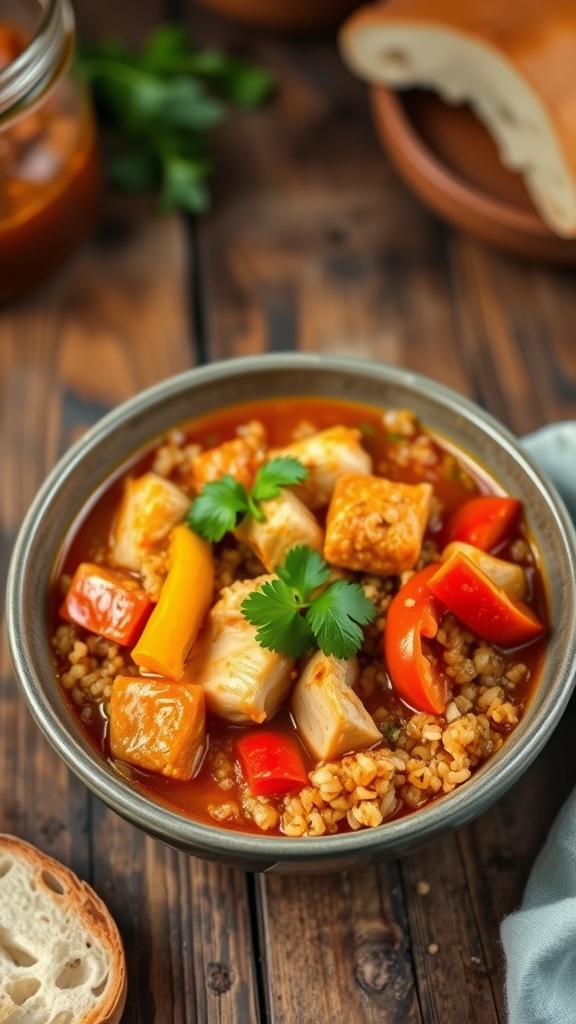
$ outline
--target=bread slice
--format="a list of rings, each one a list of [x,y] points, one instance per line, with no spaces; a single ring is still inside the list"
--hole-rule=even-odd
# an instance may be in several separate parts
[[[576,237],[576,3],[572,0],[523,0],[517,3],[456,0],[389,0],[360,8],[346,22],[339,35],[342,56],[352,70],[371,83],[398,89],[420,86],[435,90],[449,103],[468,102],[494,138],[503,164],[521,174],[539,215],[558,236]]]
[[[107,908],[92,889],[69,869],[26,842],[10,835],[0,834],[0,1024],[119,1024],[126,999],[126,976],[124,950],[117,927]]]

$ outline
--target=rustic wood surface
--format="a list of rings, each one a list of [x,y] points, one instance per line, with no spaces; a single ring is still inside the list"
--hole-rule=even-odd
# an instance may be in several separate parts
[[[15,532],[38,485],[71,440],[109,409],[141,388],[199,362],[254,353],[295,349],[349,353],[415,369],[474,398],[520,435],[548,422],[576,416],[576,293],[573,268],[550,268],[502,256],[447,228],[422,208],[398,181],[374,139],[365,90],[341,66],[333,35],[306,41],[261,34],[207,15],[192,5],[146,0],[132,17],[132,5],[78,0],[79,25],[85,35],[120,34],[133,41],[161,19],[180,17],[200,41],[221,43],[270,65],[278,79],[274,99],[262,111],[236,115],[218,131],[214,145],[213,211],[197,224],[107,200],[98,233],[69,266],[31,297],[0,310],[0,571],[4,580]],[[576,716],[574,701],[542,754],[512,791],[474,823],[395,863],[324,877],[252,876],[180,855],[137,831],[103,806],[67,771],[33,724],[17,689],[3,633],[0,654],[0,830],[19,834],[70,865],[97,888],[117,919],[128,952],[129,994],[123,1024],[260,1024],[330,1024],[334,1021],[388,1024],[489,1024],[506,1020],[498,923],[519,901],[528,872],[562,800],[575,780],[569,752]],[[431,886],[424,896],[416,888],[423,879]]]

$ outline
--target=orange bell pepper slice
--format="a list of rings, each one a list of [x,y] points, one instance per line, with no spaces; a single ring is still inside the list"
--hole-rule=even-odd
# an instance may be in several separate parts
[[[387,669],[396,692],[409,706],[419,711],[435,714],[443,714],[447,703],[449,694],[449,684],[447,679],[425,654],[422,645],[422,638],[435,638],[444,608],[428,588],[428,580],[438,571],[438,565],[434,564],[417,571],[401,588],[393,599],[388,610],[384,634],[384,653]]]
[[[77,567],[67,594],[59,610],[61,617],[93,633],[124,646],[130,646],[141,632],[153,608],[153,603],[139,582],[127,573],[95,564],[83,562]]]
[[[507,535],[519,519],[521,511],[521,503],[518,499],[507,496],[487,495],[473,498],[463,503],[449,517],[443,535],[443,545],[455,541],[462,541],[489,552]]]
[[[183,524],[175,527],[172,532],[169,550],[169,570],[157,603],[139,640],[132,652],[132,657],[136,664],[145,671],[176,680],[181,676],[187,656],[194,641],[213,597],[214,563],[211,545]]]
[[[277,795],[301,788],[309,783],[308,776],[301,753],[295,741],[284,735],[268,730],[260,730],[245,734],[235,745],[245,778],[253,795],[258,796],[266,796]]]
[[[545,627],[528,605],[506,592],[491,581],[487,575],[462,552],[456,552],[428,579],[427,585],[431,593],[457,616],[460,621],[475,633],[490,643],[503,647],[512,647],[529,642],[543,633]]]

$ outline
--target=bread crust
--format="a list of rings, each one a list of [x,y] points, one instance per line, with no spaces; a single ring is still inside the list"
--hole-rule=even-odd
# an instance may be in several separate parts
[[[98,1005],[81,1016],[74,1024],[120,1024],[126,1000],[127,986],[125,955],[122,940],[115,921],[105,904],[91,887],[70,869],[29,843],[13,835],[0,833],[0,869],[2,857],[11,858],[26,869],[26,879],[45,900],[49,900],[60,915],[63,907],[82,925],[93,939],[103,947],[108,959],[108,977]],[[0,1004],[0,1023],[12,1020],[12,1008]],[[19,884],[17,879],[11,885],[11,895],[15,897],[13,886]],[[0,925],[3,921],[2,904],[0,899]]]

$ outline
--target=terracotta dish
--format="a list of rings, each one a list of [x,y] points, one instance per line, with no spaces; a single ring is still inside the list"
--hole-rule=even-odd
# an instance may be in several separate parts
[[[359,4],[360,0],[303,0],[238,0],[201,0],[202,5],[210,9],[259,28],[293,32],[302,32],[315,31],[336,27]]]
[[[504,167],[491,137],[467,106],[449,106],[434,93],[418,90],[410,90],[396,93],[383,88],[373,87],[371,93],[374,120],[381,141],[397,171],[421,200],[444,219],[487,242],[524,257],[568,263],[576,262],[576,240],[558,237],[543,222],[535,211],[520,176]]]

